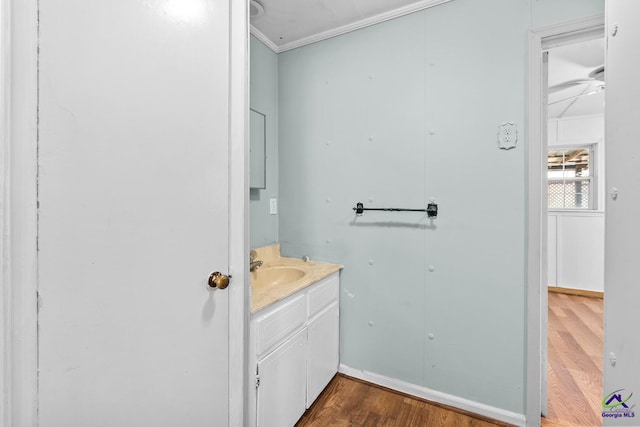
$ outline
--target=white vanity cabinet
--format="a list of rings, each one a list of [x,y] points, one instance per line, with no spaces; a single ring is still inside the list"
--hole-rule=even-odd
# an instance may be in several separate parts
[[[251,379],[255,378],[255,394],[250,392],[253,402],[250,403],[250,424],[259,427],[280,427],[293,426],[326,386],[337,371],[339,362],[339,273],[335,273],[253,314],[250,321],[250,366],[254,367]]]

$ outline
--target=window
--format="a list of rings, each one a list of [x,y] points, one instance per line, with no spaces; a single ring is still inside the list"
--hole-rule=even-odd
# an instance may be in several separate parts
[[[551,147],[548,152],[548,209],[595,209],[594,154],[594,147],[591,145],[566,148]]]

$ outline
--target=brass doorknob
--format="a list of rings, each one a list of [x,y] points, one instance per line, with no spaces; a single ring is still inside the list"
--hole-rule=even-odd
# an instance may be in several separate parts
[[[209,287],[220,289],[224,289],[228,287],[229,283],[229,276],[223,274],[217,271],[210,273],[208,281]]]

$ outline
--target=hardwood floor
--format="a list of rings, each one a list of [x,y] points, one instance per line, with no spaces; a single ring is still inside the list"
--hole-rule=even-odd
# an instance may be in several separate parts
[[[603,300],[579,296],[549,293],[549,308],[548,403],[548,415],[541,422],[542,427],[569,426],[601,426],[602,373],[603,335]]]
[[[509,424],[493,421],[483,417],[465,413],[459,410],[428,402],[423,400],[340,374],[337,374],[313,405],[297,423],[295,427],[346,427],[350,426],[383,427],[409,427],[414,426],[425,427],[429,426],[440,427],[482,427],[509,426]]]
[[[578,296],[549,293],[549,362],[548,366],[549,396],[548,416],[541,421],[542,427],[570,426],[575,427],[598,426],[602,425],[600,410],[602,390],[603,306],[603,300]],[[345,427],[350,426],[395,427],[427,426],[442,427],[477,427],[508,426],[506,424],[413,397],[343,375],[338,373],[313,405],[297,423],[295,427]]]

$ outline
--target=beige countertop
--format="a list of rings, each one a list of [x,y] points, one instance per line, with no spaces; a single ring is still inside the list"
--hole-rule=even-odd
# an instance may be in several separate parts
[[[256,260],[263,260],[263,265],[259,267],[254,271],[250,273],[251,277],[251,313],[254,313],[303,289],[321,280],[342,269],[342,265],[311,260],[307,261],[296,258],[280,257],[280,244],[275,244],[255,249],[257,255]],[[259,280],[261,270],[267,270],[272,267],[294,267],[305,272],[304,276],[300,279],[289,282],[276,284],[256,284]]]

